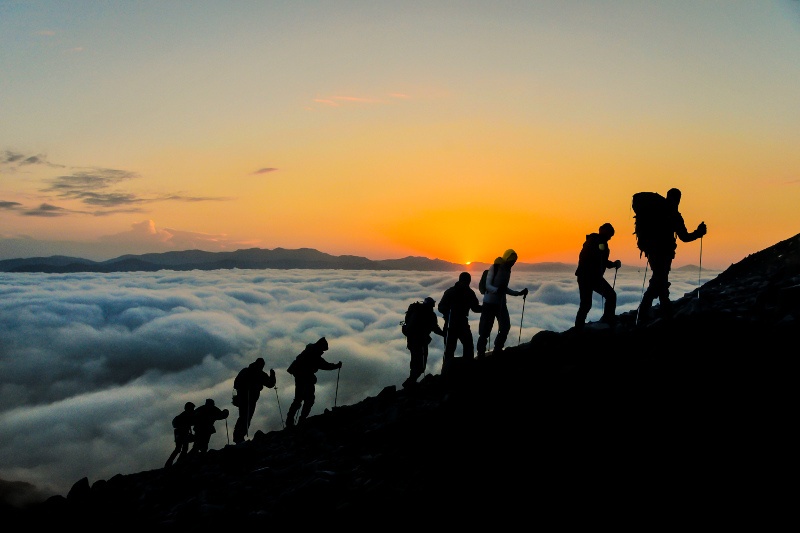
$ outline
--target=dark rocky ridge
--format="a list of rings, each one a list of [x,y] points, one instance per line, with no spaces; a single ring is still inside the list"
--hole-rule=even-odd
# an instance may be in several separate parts
[[[226,447],[167,470],[160,469],[95,481],[80,479],[67,494],[23,509],[7,509],[7,513],[33,527],[154,527],[168,529],[298,525],[364,528],[422,525],[501,528],[538,525],[627,527],[757,525],[761,529],[779,521],[793,492],[786,488],[794,410],[792,395],[800,303],[800,239],[799,235],[743,259],[697,290],[675,300],[675,318],[637,326],[635,312],[622,314],[614,331],[590,324],[583,333],[542,331],[526,343],[457,369],[451,380],[429,374],[413,392],[385,388],[379,395],[311,417],[299,429],[258,433],[246,444]]]

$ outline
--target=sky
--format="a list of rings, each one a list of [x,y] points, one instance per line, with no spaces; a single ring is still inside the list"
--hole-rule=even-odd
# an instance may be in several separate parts
[[[336,406],[353,405],[391,385],[399,388],[409,374],[410,357],[400,325],[408,304],[431,296],[438,303],[445,290],[457,282],[457,272],[295,270],[235,270],[102,274],[0,274],[0,456],[0,480],[30,482],[39,494],[65,496],[74,483],[86,476],[91,484],[101,479],[161,468],[174,448],[171,422],[188,400],[199,406],[208,398],[231,413],[226,421],[217,422],[208,448],[221,450],[229,441],[239,411],[230,404],[233,381],[238,371],[260,357],[276,372],[277,388],[262,390],[249,433],[281,430],[294,393],[294,380],[284,371],[305,346],[324,336],[330,345],[324,359],[344,363],[340,371],[319,371],[312,417]],[[511,325],[506,347],[528,342],[539,330],[565,331],[573,325],[579,300],[574,273],[566,269],[562,273],[512,272],[511,289],[530,289],[527,298],[508,297]],[[623,265],[614,278],[609,270],[606,277],[618,293],[617,314],[639,307],[646,271]],[[705,269],[683,269],[672,272],[671,298],[678,299],[720,273]],[[440,374],[444,340],[435,335],[430,345],[426,374]],[[600,320],[603,302],[596,293],[588,322]],[[479,316],[470,312],[470,325],[476,342]],[[476,292],[478,276],[474,273],[471,285]],[[490,338],[490,350],[497,331],[496,324]],[[463,355],[460,343],[455,356]]]
[[[60,255],[102,260],[125,254],[190,249],[218,251],[246,248],[314,248],[327,253],[381,259],[421,256],[461,263],[492,260],[509,247],[518,251],[520,262],[575,261],[584,236],[608,221],[617,228],[615,247],[624,263],[637,259],[630,202],[635,191],[683,190],[681,209],[690,230],[705,221],[702,264],[720,269],[798,233],[800,189],[800,0],[548,1],[348,1],[325,2],[173,1],[0,1],[0,259]]]

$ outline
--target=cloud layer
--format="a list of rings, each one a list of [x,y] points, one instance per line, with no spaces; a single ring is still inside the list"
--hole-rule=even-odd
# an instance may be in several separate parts
[[[340,372],[320,372],[313,415],[335,405],[349,405],[376,394],[389,385],[399,385],[408,375],[409,356],[399,325],[408,303],[431,295],[436,300],[457,280],[455,273],[294,270],[220,271],[53,275],[37,274],[0,274],[0,479],[30,482],[46,491],[65,495],[73,483],[85,475],[91,481],[161,467],[173,448],[171,421],[187,400],[199,405],[208,397],[232,412],[227,422],[218,422],[209,447],[223,448],[236,420],[236,410],[230,403],[233,379],[239,370],[260,356],[277,372],[277,390],[263,390],[250,432],[279,430],[294,393],[294,381],[284,370],[305,345],[325,335],[331,345],[324,358],[345,363]],[[514,272],[511,287],[531,290],[523,308],[522,298],[510,298],[512,329],[508,343],[526,342],[541,329],[563,331],[571,327],[578,306],[577,285],[572,275]],[[615,281],[619,312],[637,308],[645,273],[632,267],[621,269]],[[676,298],[698,286],[697,270],[673,272],[672,296]],[[441,367],[442,339],[434,337],[426,373],[438,373]],[[602,311],[598,296],[588,319],[597,321]],[[477,338],[477,315],[472,317],[473,336]],[[717,274],[703,271],[703,283]]]

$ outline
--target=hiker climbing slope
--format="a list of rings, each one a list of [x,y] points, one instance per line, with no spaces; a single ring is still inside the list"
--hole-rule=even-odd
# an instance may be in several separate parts
[[[613,327],[615,323],[616,292],[604,277],[606,269],[614,268],[618,269],[622,266],[619,260],[613,262],[609,260],[610,251],[608,242],[616,232],[610,223],[605,223],[599,227],[598,232],[588,234],[579,254],[578,266],[575,273],[578,282],[580,301],[575,321],[575,328],[579,330],[583,328],[588,314],[592,305],[592,296],[595,291],[605,299],[603,315],[601,321]]]
[[[217,407],[213,399],[206,399],[205,404],[194,410],[193,425],[195,437],[194,444],[189,454],[204,453],[208,451],[208,447],[211,437],[216,431],[214,424],[217,420],[223,420],[227,418],[230,412],[226,409],[221,410]]]
[[[175,447],[165,464],[165,468],[171,467],[176,458],[179,464],[186,456],[189,448],[189,444],[194,441],[194,436],[192,429],[194,418],[195,404],[191,402],[187,402],[184,406],[184,410],[173,418],[172,423],[175,443]]]
[[[442,374],[446,374],[452,362],[459,340],[462,345],[462,356],[464,360],[472,360],[474,356],[474,342],[468,316],[470,310],[476,313],[481,313],[483,308],[475,292],[470,286],[471,276],[470,272],[462,272],[454,285],[445,291],[438,305],[438,310],[443,315],[445,322],[445,343]]]
[[[681,191],[675,187],[667,192],[663,215],[661,213],[658,227],[648,239],[647,243],[639,243],[640,248],[646,256],[652,272],[648,287],[643,295],[638,314],[640,320],[648,320],[653,300],[659,297],[661,318],[672,318],[672,308],[669,296],[669,274],[672,262],[675,256],[677,247],[677,239],[688,243],[704,236],[707,232],[706,224],[702,221],[692,233],[688,232],[682,215],[678,209],[681,198]],[[643,237],[637,234],[637,240],[641,241]]]
[[[233,432],[233,441],[237,444],[243,442],[247,434],[260,393],[263,387],[272,388],[276,385],[275,370],[271,369],[269,374],[264,372],[265,360],[260,357],[238,373],[234,381],[235,396],[232,403],[239,408],[239,414]]]
[[[287,414],[287,427],[294,427],[296,413],[301,408],[298,424],[307,418],[315,401],[315,385],[317,381],[316,374],[317,370],[333,370],[342,368],[342,362],[330,363],[322,357],[323,353],[328,350],[328,342],[324,336],[314,343],[307,344],[305,348],[287,368],[287,372],[295,377],[295,395]]]
[[[511,269],[518,259],[517,253],[512,249],[507,249],[503,255],[495,260],[494,264],[489,270],[486,281],[486,292],[483,298],[483,307],[479,324],[479,336],[477,344],[477,356],[481,359],[485,354],[489,337],[496,318],[498,325],[498,331],[494,343],[494,352],[499,352],[503,350],[511,326],[507,303],[507,295],[526,297],[529,289],[525,288],[520,291],[509,288]]]
[[[434,310],[435,300],[427,296],[422,302],[414,302],[409,305],[404,324],[403,331],[407,339],[407,347],[410,353],[410,372],[408,377],[402,384],[403,388],[407,388],[416,384],[419,377],[423,374],[427,364],[428,347],[432,339],[431,334],[434,333],[444,337],[444,332],[440,326]]]

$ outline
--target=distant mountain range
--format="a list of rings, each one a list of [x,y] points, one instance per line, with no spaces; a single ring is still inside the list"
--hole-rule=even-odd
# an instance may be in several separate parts
[[[467,266],[438,259],[412,256],[398,259],[371,260],[364,257],[348,255],[336,256],[308,248],[290,249],[279,248],[271,249],[252,248],[228,252],[210,252],[198,250],[176,251],[135,255],[126,255],[100,262],[81,258],[62,256],[41,257],[0,260],[0,272],[31,273],[61,273],[94,272],[100,273],[167,270],[181,271],[231,269],[328,269],[351,270],[472,271],[481,271],[490,265],[483,263],[473,263]],[[519,271],[547,271],[558,272],[574,270],[575,265],[555,262],[519,263],[514,268]]]

